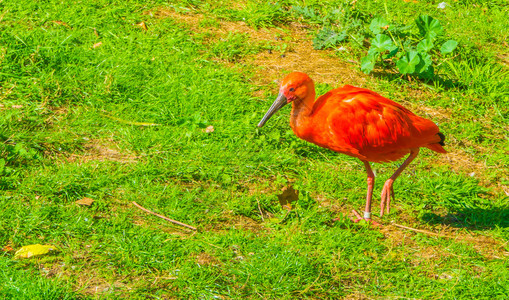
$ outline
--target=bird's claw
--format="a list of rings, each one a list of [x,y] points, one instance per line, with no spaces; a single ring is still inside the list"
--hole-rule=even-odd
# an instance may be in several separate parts
[[[358,223],[359,221],[364,220],[369,223],[374,225],[375,227],[379,227],[383,226],[379,223],[373,220],[369,217],[366,216],[366,213],[364,217],[361,216],[356,210],[352,210],[352,212],[355,216],[358,219],[353,219],[351,220],[355,223]]]
[[[385,208],[388,215],[390,212],[390,208],[391,196],[394,200],[393,180],[390,179],[386,181],[382,190],[380,206],[381,206],[380,217],[382,217],[384,213]]]

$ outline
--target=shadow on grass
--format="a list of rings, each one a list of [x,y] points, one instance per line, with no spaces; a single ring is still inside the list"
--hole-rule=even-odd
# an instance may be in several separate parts
[[[486,209],[476,208],[468,208],[460,210],[459,211],[442,216],[432,213],[427,213],[423,215],[422,220],[432,224],[443,224],[458,228],[479,229],[489,229],[497,227],[504,228],[509,227],[509,207],[497,207]]]

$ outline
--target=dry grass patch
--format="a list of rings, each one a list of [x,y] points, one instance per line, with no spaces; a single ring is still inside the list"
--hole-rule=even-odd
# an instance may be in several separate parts
[[[222,263],[219,260],[210,254],[206,252],[202,252],[196,255],[196,263],[201,266],[218,266]]]
[[[100,162],[107,161],[111,161],[123,163],[132,163],[136,162],[139,157],[130,153],[127,153],[121,149],[112,139],[106,140],[102,140],[94,139],[88,141],[83,147],[84,152],[79,154],[73,153],[66,157],[66,161],[71,162],[86,163],[92,161],[96,161]]]
[[[414,239],[417,234],[421,233],[433,238],[443,238],[448,239],[471,246],[476,252],[488,259],[501,259],[509,257],[509,253],[505,249],[507,242],[499,241],[491,237],[475,233],[461,229],[455,229],[445,225],[434,226],[433,231],[417,229],[418,231],[408,230],[389,224],[380,229],[380,230],[393,247],[397,247],[402,245],[406,245],[416,249],[415,256],[427,258],[436,257],[446,257],[452,255],[446,249],[434,247],[434,251],[429,251],[424,248],[418,246]]]
[[[258,233],[270,230],[270,228],[265,227],[263,223],[258,222],[251,218],[242,215],[238,215],[231,211],[223,211],[222,216],[216,221],[218,222],[211,223],[204,227],[202,230],[206,232],[218,232],[227,231],[234,227],[239,228],[250,231],[254,233]]]
[[[132,289],[118,279],[113,282],[91,270],[87,272],[83,272],[83,269],[79,277],[77,279],[77,283],[76,290],[81,292],[83,294],[93,296],[91,295],[99,296],[103,294],[109,294],[113,292],[116,294],[120,291],[126,292]]]

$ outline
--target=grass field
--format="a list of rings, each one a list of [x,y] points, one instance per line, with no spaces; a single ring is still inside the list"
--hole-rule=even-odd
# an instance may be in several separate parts
[[[271,2],[218,0],[146,1],[51,1],[1,0],[0,6],[0,299],[316,299],[508,299],[509,293],[509,63],[507,18],[509,7],[505,1],[450,0],[445,8],[437,8],[438,1],[330,1],[285,1]],[[448,154],[440,155],[425,149],[395,183],[396,199],[390,214],[376,219],[385,225],[380,229],[349,221],[350,210],[363,208],[366,189],[364,166],[356,159],[326,150],[297,139],[288,125],[289,109],[284,109],[263,128],[255,127],[278,93],[277,80],[292,71],[305,71],[316,81],[318,95],[346,83],[369,88],[436,122],[446,136]],[[361,72],[359,60],[365,55],[370,37],[366,29],[377,15],[408,27],[419,14],[429,14],[442,23],[445,37],[459,41],[455,55],[437,58],[436,76],[428,80],[397,74],[388,62],[377,66],[369,76]],[[323,27],[350,29],[348,39],[326,50],[313,50],[313,40]],[[14,251],[31,244],[55,245],[59,250],[43,256],[15,260]],[[375,195],[401,162],[373,165],[377,175]],[[287,186],[300,191],[289,212],[277,198]],[[133,201],[152,211],[196,227],[197,231],[181,227],[146,213],[134,206]],[[93,199],[92,205],[79,205],[75,201]]]

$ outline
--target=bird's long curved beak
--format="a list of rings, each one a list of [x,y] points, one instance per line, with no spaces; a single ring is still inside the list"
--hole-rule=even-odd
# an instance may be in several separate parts
[[[287,99],[284,94],[281,91],[278,96],[262,119],[257,126],[261,127],[269,120],[271,116],[277,112],[280,109],[287,104]]]

